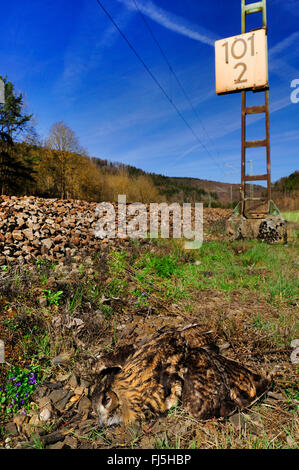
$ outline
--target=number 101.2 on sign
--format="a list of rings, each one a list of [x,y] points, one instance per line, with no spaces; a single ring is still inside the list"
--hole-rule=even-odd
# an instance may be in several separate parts
[[[252,32],[220,40],[215,42],[216,83],[216,92],[219,94],[241,91],[245,89],[256,89],[268,87],[267,43],[267,38],[265,29],[261,29]]]

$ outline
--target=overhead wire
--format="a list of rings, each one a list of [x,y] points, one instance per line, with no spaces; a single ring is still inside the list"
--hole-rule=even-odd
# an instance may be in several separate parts
[[[174,109],[178,115],[191,132],[196,140],[210,156],[214,160],[218,167],[222,169],[219,164],[210,153],[206,146],[201,140],[193,128],[185,118],[179,109],[174,102],[170,97],[154,74],[152,72],[130,41],[125,34],[120,28],[111,15],[100,0],[96,0],[96,1],[111,22],[125,41],[129,47],[141,63],[147,72],[155,83],[159,88],[165,97]]]
[[[145,16],[142,12],[138,4],[137,0],[133,0],[136,8],[138,11],[143,21],[153,40],[156,44],[165,62],[168,67],[170,72],[174,77],[180,89],[192,110],[196,118],[199,122],[207,138],[211,142],[210,136],[209,136],[205,127],[199,115],[183,85],[177,74],[173,68],[166,54],[158,40],[155,35],[150,25]],[[211,153],[208,151],[209,155]]]

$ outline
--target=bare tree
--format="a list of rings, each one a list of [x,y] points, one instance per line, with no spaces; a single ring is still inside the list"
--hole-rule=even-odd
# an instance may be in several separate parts
[[[49,136],[46,142],[46,146],[50,148],[54,153],[57,159],[57,164],[59,176],[59,182],[61,198],[64,199],[67,197],[67,182],[71,180],[72,166],[74,155],[75,154],[87,155],[82,147],[80,147],[78,139],[73,130],[62,121],[61,121],[54,124],[51,128]]]

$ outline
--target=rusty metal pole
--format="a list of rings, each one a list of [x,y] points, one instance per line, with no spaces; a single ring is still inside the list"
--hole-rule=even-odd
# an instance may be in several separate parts
[[[245,207],[245,182],[246,166],[245,162],[246,156],[246,149],[245,145],[246,139],[246,93],[247,92],[243,91],[241,101],[241,195],[242,211],[242,215],[244,215]],[[246,17],[245,8],[246,4],[245,0],[241,0],[242,16],[242,34],[246,32]]]
[[[265,93],[266,118],[266,137],[267,145],[266,149],[267,153],[267,199],[268,209],[270,204],[271,196],[271,167],[270,146],[270,126],[269,105],[269,90],[266,90]]]
[[[241,111],[241,200],[226,224],[226,233],[231,240],[248,239],[261,239],[272,243],[280,241],[287,243],[287,236],[286,221],[281,217],[278,209],[271,199],[271,173],[270,150],[270,129],[269,96],[268,58],[266,0],[255,1],[241,0],[242,14],[242,34],[247,36],[246,31],[247,27],[246,20],[248,14],[262,14],[262,19],[260,27],[248,32],[248,36],[263,36],[263,50],[256,51],[256,55],[263,54],[264,75],[259,87],[257,77],[250,81],[250,85],[242,90]],[[266,153],[265,157],[267,170],[262,174],[253,175],[251,170],[246,175],[246,149],[264,147]],[[265,118],[265,138],[261,140],[247,140],[246,129],[247,115],[264,114]],[[267,181],[267,196],[255,197],[252,192],[247,196],[247,182],[251,184],[255,181]],[[265,99],[263,105],[253,106],[248,106],[246,93],[264,93]],[[219,94],[236,91],[228,80],[226,85],[227,89],[221,84],[221,77],[217,79],[216,74],[216,90]],[[218,58],[220,47],[228,48],[230,38],[218,43]],[[222,62],[229,56],[222,53]],[[221,60],[218,59],[218,66],[221,71]],[[217,41],[216,43],[216,66],[217,64]],[[241,41],[238,37],[235,41]]]
[[[245,179],[246,167],[245,167],[246,149],[245,145],[246,139],[246,92],[242,91],[241,118],[241,193],[242,209],[242,213],[244,216],[245,204]]]
[[[265,90],[265,95],[266,119],[266,130],[267,152],[267,197],[268,209],[270,204],[271,196],[271,166],[270,143],[270,124],[269,101],[269,90]],[[267,11],[266,0],[263,0],[263,26],[266,30],[267,32]],[[268,47],[267,49],[267,62],[268,60]]]
[[[256,106],[247,108],[246,103],[246,95],[247,91],[242,91],[241,118],[241,191],[242,215],[246,217],[246,202],[251,199],[246,196],[246,181],[259,181],[263,180],[267,181],[267,196],[266,200],[268,209],[271,198],[271,173],[270,150],[270,130],[269,107],[269,89],[267,88],[262,90],[252,90],[256,92],[264,90],[265,96],[265,102],[264,106]],[[256,147],[266,147],[267,173],[262,175],[246,175],[246,148],[253,148]],[[247,114],[255,114],[257,113],[265,113],[266,139],[261,141],[256,141],[246,142],[246,118]],[[241,18],[242,34],[246,34],[246,15],[254,13],[262,12],[262,18],[263,28],[267,31],[266,0],[258,1],[254,3],[246,4],[246,0],[241,0]]]

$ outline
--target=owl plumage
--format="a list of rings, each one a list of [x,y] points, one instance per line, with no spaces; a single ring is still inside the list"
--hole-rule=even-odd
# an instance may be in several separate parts
[[[204,348],[196,348],[190,350],[186,359],[185,363],[184,384],[181,398],[183,407],[193,415],[201,420],[206,420],[214,418],[227,417],[235,412],[249,406],[270,387],[271,380],[259,374],[253,372],[237,362],[226,358],[215,352],[211,351],[207,352]]]
[[[227,416],[236,410],[248,406],[270,386],[270,379],[254,373],[243,366],[220,355],[217,347],[213,344],[211,335],[198,330],[197,325],[192,325],[180,330],[175,328],[165,327],[155,333],[147,340],[126,349],[128,354],[126,358],[121,354],[123,364],[112,365],[110,360],[109,366],[100,371],[98,383],[93,394],[92,401],[94,409],[98,415],[100,425],[125,424],[136,421],[159,416],[180,402],[194,416],[202,420]]]

